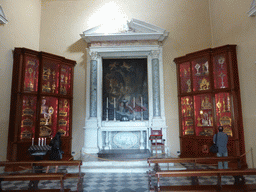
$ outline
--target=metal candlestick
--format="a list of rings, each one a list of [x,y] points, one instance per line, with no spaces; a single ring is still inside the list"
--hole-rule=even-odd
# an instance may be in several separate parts
[[[106,109],[106,121],[108,121],[108,106]]]
[[[114,121],[116,121],[116,108],[114,108]]]

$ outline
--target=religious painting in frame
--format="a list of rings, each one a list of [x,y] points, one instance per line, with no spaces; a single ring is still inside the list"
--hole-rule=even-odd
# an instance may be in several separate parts
[[[132,120],[148,120],[148,86],[147,63],[147,58],[138,58],[136,59],[103,59],[103,120],[131,121]]]

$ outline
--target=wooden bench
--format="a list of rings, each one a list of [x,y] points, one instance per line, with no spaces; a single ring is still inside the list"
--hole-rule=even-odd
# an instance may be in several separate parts
[[[190,169],[192,170],[176,170],[162,171],[156,172],[157,180],[157,191],[165,191],[166,188],[163,187],[161,190],[160,183],[160,178],[163,177],[185,177],[198,176],[196,177],[205,176],[217,176],[217,184],[215,187],[211,186],[213,191],[214,190],[222,190],[223,186],[221,184],[221,176],[237,176],[252,175],[256,175],[256,169],[210,169],[196,170]],[[246,188],[250,188],[250,190],[256,190],[256,186],[255,184],[251,185],[245,185],[245,181],[242,182],[244,183],[240,183],[236,185],[235,185],[237,189],[240,188],[243,190]],[[202,187],[199,187],[199,183],[198,182],[196,186],[186,186],[187,190],[191,191],[191,189],[195,190],[201,188],[201,191],[209,191],[209,189],[205,189],[210,186],[208,186],[203,185]],[[178,186],[172,187],[173,186],[168,186],[168,191],[179,191],[178,188],[179,188],[183,190],[184,191],[184,187],[183,185],[183,189],[182,188]],[[226,186],[225,185],[225,190],[229,190],[231,188]]]
[[[168,173],[166,176],[165,173],[173,172],[175,171],[167,170],[161,171],[159,164],[168,163],[166,164],[173,163],[192,163],[192,169],[186,170],[182,170],[182,174],[188,172],[192,175],[188,175],[192,178],[192,186],[188,186],[184,187],[189,189],[196,188],[195,191],[200,189],[199,188],[194,186],[198,186],[199,182],[198,181],[198,176],[197,174],[199,170],[197,168],[197,164],[212,163],[216,163],[220,161],[224,161],[235,162],[236,166],[234,170],[245,170],[247,169],[242,169],[241,161],[241,157],[208,157],[204,158],[154,158],[148,158],[149,167],[150,169],[151,164],[155,164],[155,166],[153,170],[149,169],[149,186],[152,187],[151,178],[152,175],[155,175],[158,179],[158,189],[160,186],[159,181],[160,177],[167,177]],[[235,180],[235,185],[242,184],[245,186],[245,180],[243,174],[240,174],[236,175],[237,172],[234,172],[230,175],[234,176]],[[173,186],[164,186],[166,187],[161,187],[161,189],[165,188],[166,189],[173,188]],[[214,171],[217,169],[210,169],[212,170],[207,170],[210,172],[214,170]],[[211,186],[206,186],[209,187],[206,191],[211,189]],[[174,174],[175,175],[171,177],[178,177],[178,176]],[[179,191],[176,186],[176,189],[174,190]],[[214,190],[216,189],[215,185]],[[219,186],[217,186],[217,188],[217,190]],[[216,174],[213,175],[217,176]],[[204,187],[206,187],[205,184]]]
[[[194,168],[195,168],[197,164],[202,163],[208,163],[206,162],[215,163],[221,161],[232,161],[237,163],[237,167],[241,168],[242,167],[241,162],[241,157],[208,157],[204,158],[148,158],[147,161],[149,165],[149,168],[154,162],[154,164],[167,163],[192,163]]]
[[[217,189],[216,185],[203,185],[185,186],[162,186],[160,187],[160,191],[165,192],[174,192],[172,191],[179,192],[218,192],[242,192],[255,191],[256,184],[253,184],[249,185],[223,185],[221,189]],[[156,189],[153,189],[153,192],[158,191],[157,186]]]
[[[40,166],[47,167],[47,169],[51,166],[78,166],[78,173],[69,173],[65,175],[65,179],[77,178],[78,179],[77,184],[77,191],[79,192],[83,191],[83,180],[85,173],[81,173],[81,169],[82,161],[80,160],[74,160],[72,161],[38,161],[34,162],[33,166]],[[57,172],[57,169],[55,169],[55,172]]]
[[[63,181],[65,178],[65,173],[16,173],[14,174],[7,174],[9,175],[1,174],[0,177],[0,182],[5,181],[19,181],[17,180],[25,181],[29,180],[30,181],[49,180],[59,180],[61,185],[59,191],[64,191],[64,185]],[[0,187],[0,191],[3,191],[1,187],[1,184]]]
[[[220,161],[223,161],[236,162],[237,165],[236,168],[241,168],[242,166],[240,161],[241,159],[241,157],[207,157],[205,158],[160,158],[148,158],[147,163],[148,161],[149,167],[149,173],[148,171],[149,179],[149,184],[151,187],[151,178],[155,173],[156,172],[161,170],[159,164],[179,163],[192,163],[193,167],[191,168],[196,169],[197,164],[202,163],[216,163]],[[192,177],[192,185],[198,181],[197,177]],[[155,166],[153,169],[153,171],[151,171],[151,164],[155,164]],[[234,179],[239,180],[241,179],[236,177],[236,178]]]
[[[58,167],[61,166],[78,166],[78,173],[57,173],[57,169],[55,169],[55,173],[53,174],[59,175],[57,174],[62,175],[62,184],[64,179],[76,178],[78,179],[77,186],[77,191],[83,191],[83,178],[85,174],[81,173],[81,169],[82,161],[80,160],[74,160],[72,161],[38,161],[18,162],[14,162],[4,161],[0,162],[0,166],[11,166],[24,167],[24,169],[31,169],[33,173],[26,173],[10,174],[9,176],[9,180],[12,176],[14,180],[29,180],[31,181],[31,183],[36,186],[29,186],[33,189],[37,189],[38,182],[41,180],[46,180],[47,176],[52,176],[53,173],[48,173],[49,167],[52,166]],[[30,174],[39,175],[35,177],[37,179],[31,179]],[[57,175],[56,177],[51,177],[47,180],[58,180],[58,179]],[[42,169],[45,167],[47,172],[43,173]],[[63,186],[63,191],[64,189],[64,184]],[[0,175],[3,176],[4,178],[4,175]],[[18,177],[15,176],[18,175]],[[35,182],[38,181],[37,183]]]
[[[46,192],[60,192],[60,189],[39,189],[41,190],[37,190],[35,191]],[[31,190],[8,190],[8,192],[21,192],[19,191],[26,192],[31,192]],[[64,192],[71,192],[71,190],[69,189],[64,189]]]
[[[60,189],[41,189],[39,190],[36,191],[45,192],[60,192]],[[17,192],[21,191],[21,190],[8,190],[8,192]],[[64,192],[71,192],[71,190],[69,189],[64,189]],[[31,190],[23,190],[22,191],[23,192],[31,192]]]

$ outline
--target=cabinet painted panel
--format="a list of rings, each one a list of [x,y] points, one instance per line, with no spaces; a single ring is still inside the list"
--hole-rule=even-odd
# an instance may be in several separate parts
[[[62,57],[44,52],[40,52],[24,48],[15,48],[14,54],[12,86],[8,140],[7,159],[10,161],[23,161],[33,159],[28,153],[28,148],[32,143],[32,139],[35,145],[38,145],[39,138],[45,140],[48,145],[51,139],[55,136],[58,131],[62,132],[63,150],[64,151],[63,158],[65,160],[71,158],[72,119],[73,82],[74,67],[77,62]]]
[[[218,126],[224,126],[224,131],[229,135],[228,150],[229,155],[234,156],[239,156],[245,153],[244,138],[240,92],[238,71],[236,53],[236,45],[227,45],[215,48],[211,48],[188,54],[184,56],[173,59],[177,66],[178,98],[179,103],[180,137],[181,157],[191,157],[214,156],[217,154],[212,154],[209,149],[213,142],[213,135],[217,133]],[[244,156],[244,161],[246,164],[246,160]]]

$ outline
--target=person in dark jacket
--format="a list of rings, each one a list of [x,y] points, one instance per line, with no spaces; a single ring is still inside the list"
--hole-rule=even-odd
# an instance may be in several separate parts
[[[223,126],[219,126],[218,129],[219,130],[218,134],[215,134],[213,138],[213,142],[215,143],[216,137],[217,135],[217,142],[218,150],[217,157],[227,157],[228,155],[227,145],[228,141],[228,136],[227,134],[223,132]],[[218,162],[218,169],[228,169],[228,162],[226,161],[224,162]]]
[[[57,132],[55,136],[50,142],[49,146],[51,146],[51,149],[49,159],[52,160],[61,160],[62,158],[63,151],[61,149],[61,137],[62,133],[61,132]]]
[[[62,154],[64,153],[61,149],[61,137],[62,133],[61,132],[57,132],[55,136],[50,142],[49,146],[51,146],[51,148],[49,156],[49,160],[61,160],[62,158]],[[57,173],[58,167],[59,166],[55,166],[55,173]],[[46,173],[48,173],[50,166],[47,166]]]

